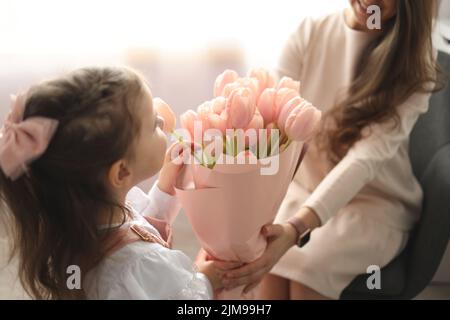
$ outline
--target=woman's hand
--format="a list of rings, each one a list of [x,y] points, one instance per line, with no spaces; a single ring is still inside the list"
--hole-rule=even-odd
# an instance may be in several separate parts
[[[278,224],[263,226],[262,233],[266,238],[268,242],[266,249],[262,256],[256,260],[240,268],[226,272],[223,282],[225,289],[231,289],[239,286],[246,285],[243,293],[246,293],[258,285],[266,273],[268,273],[284,254],[290,248],[296,243],[297,237],[297,230],[290,224],[286,223],[281,225]]]

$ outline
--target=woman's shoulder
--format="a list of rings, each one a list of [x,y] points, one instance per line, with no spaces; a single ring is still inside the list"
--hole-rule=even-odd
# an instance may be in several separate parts
[[[301,52],[306,53],[315,47],[320,50],[323,50],[323,46],[331,43],[335,43],[339,37],[339,35],[344,28],[342,27],[343,21],[343,12],[338,12],[318,17],[310,16],[304,18],[300,21],[295,30],[291,35],[288,44],[297,48]],[[312,44],[318,44],[315,46]]]
[[[339,11],[325,15],[317,16],[308,16],[302,19],[299,23],[296,30],[298,34],[306,35],[312,37],[322,35],[324,31],[337,31],[337,28],[342,25],[343,21],[343,12]]]

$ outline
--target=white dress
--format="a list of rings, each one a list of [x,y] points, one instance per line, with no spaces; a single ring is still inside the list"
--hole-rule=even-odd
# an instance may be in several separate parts
[[[104,259],[101,263],[87,273],[83,280],[83,288],[88,299],[156,299],[160,300],[167,299],[184,299],[188,300],[201,299],[212,299],[213,291],[210,283],[206,276],[198,271],[190,258],[180,251],[168,249],[157,243],[138,241],[130,244],[120,249]],[[148,215],[172,223],[180,208],[175,198],[159,190],[156,182],[149,194],[145,194],[142,190],[136,187],[132,189],[127,196],[128,205],[133,209],[134,221],[125,223],[124,227],[131,223],[137,224],[159,237],[158,231],[141,216]]]

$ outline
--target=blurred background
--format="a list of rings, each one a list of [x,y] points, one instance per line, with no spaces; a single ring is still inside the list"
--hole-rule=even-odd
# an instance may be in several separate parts
[[[154,95],[162,97],[178,111],[197,106],[201,101],[211,97],[213,79],[226,68],[232,68],[242,73],[251,66],[273,67],[286,38],[305,15],[320,15],[343,8],[348,0],[330,0],[308,1],[304,0],[250,1],[233,0],[221,1],[193,0],[67,0],[63,1],[49,0],[0,0],[0,116],[5,112],[5,107],[9,106],[8,95],[37,81],[81,66],[123,64],[136,68],[144,74],[150,82]]]
[[[286,39],[304,17],[324,15],[345,8],[349,0],[262,0],[258,1],[240,0],[218,1],[214,0],[79,0],[0,0],[0,119],[4,118],[9,108],[9,94],[23,90],[35,82],[64,73],[78,67],[110,65],[128,65],[140,71],[149,81],[153,94],[166,100],[178,115],[187,109],[196,107],[203,101],[212,97],[212,87],[215,77],[226,68],[232,68],[243,74],[251,67],[274,68],[281,50]],[[0,298],[22,297],[23,293],[15,280],[15,267],[6,267],[4,249],[0,253]],[[175,247],[194,257],[199,248],[186,219],[181,212],[175,226]],[[449,52],[450,20],[450,0],[443,0],[440,12],[441,17],[435,35],[436,47]],[[450,252],[435,280],[436,284],[449,283]],[[450,290],[447,285],[441,289],[432,291],[426,296],[450,298]],[[154,178],[140,185],[145,190],[149,190]]]

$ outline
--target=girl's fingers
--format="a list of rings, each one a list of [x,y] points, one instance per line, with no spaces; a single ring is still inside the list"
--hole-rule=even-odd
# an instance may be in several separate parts
[[[195,259],[196,262],[201,261],[208,261],[207,254],[205,250],[204,249],[200,249]]]
[[[257,260],[242,267],[238,269],[232,270],[228,272],[224,275],[228,278],[239,278],[241,277],[248,276],[257,272],[262,269],[266,266],[266,260],[263,256]]]
[[[229,279],[225,278],[223,281],[223,285],[224,285],[226,289],[232,289],[240,286],[252,284],[256,282],[259,282],[262,277],[265,273],[265,271],[263,270],[248,276],[240,277],[242,278]]]
[[[166,153],[166,162],[171,162],[177,165],[180,165],[184,163],[189,163],[191,155],[197,153],[202,150],[202,146],[197,143],[192,142],[188,141],[186,142],[182,141],[177,141],[172,144],[168,149]]]
[[[179,142],[175,142],[171,144],[168,148],[166,153],[169,154],[171,154],[174,149],[179,149],[180,147],[183,148],[183,145]]]
[[[170,161],[176,158],[182,153],[183,147],[179,142],[175,142],[169,146],[166,152],[166,159]]]
[[[188,152],[190,147],[183,144],[179,142],[174,142],[168,149],[166,153],[166,161],[174,163],[176,165],[180,165],[184,163],[185,154],[183,153]]]

